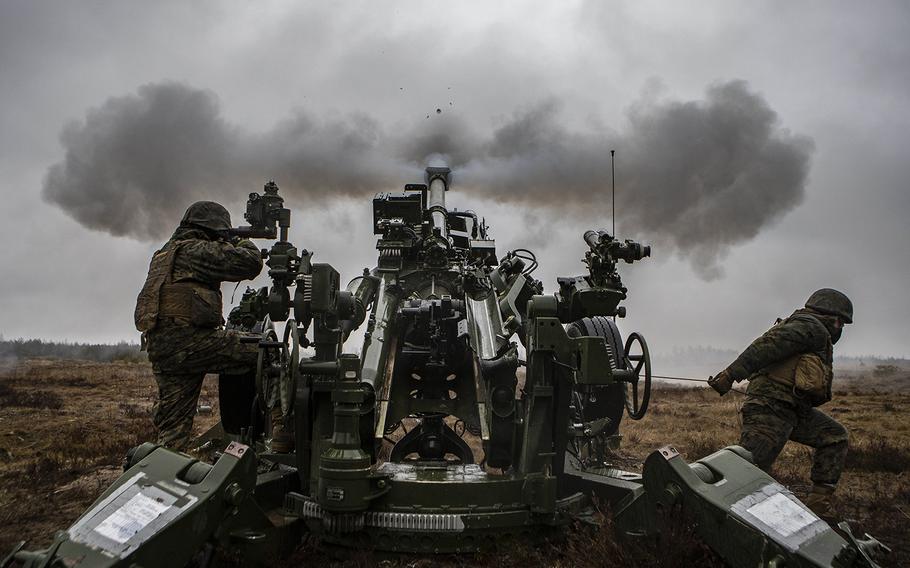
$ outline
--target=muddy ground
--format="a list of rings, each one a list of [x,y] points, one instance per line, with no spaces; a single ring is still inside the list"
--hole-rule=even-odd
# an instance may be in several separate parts
[[[157,390],[148,364],[123,362],[105,363],[47,360],[0,363],[0,558],[19,540],[29,540],[31,549],[48,543],[55,530],[67,527],[121,471],[125,450],[153,436],[150,414]],[[895,550],[884,566],[910,566],[910,417],[910,371],[900,369],[881,377],[860,370],[838,375],[835,399],[823,408],[851,430],[851,446],[846,470],[833,503],[841,517],[852,520],[860,532],[870,532]],[[743,397],[734,392],[720,400],[712,391],[661,384],[656,387],[648,415],[641,422],[623,421],[624,439],[618,465],[635,471],[650,451],[670,442],[691,461],[739,439],[738,407]],[[340,558],[312,542],[303,547],[290,564],[418,566],[442,565],[561,566],[676,565],[677,561],[693,565],[715,565],[717,560],[680,534],[686,553],[660,559],[649,552],[634,554],[619,548],[605,531],[594,535],[580,529],[569,536],[501,550],[494,555],[425,559],[381,559],[362,554]],[[809,449],[790,443],[778,461],[775,476],[799,495],[808,490]],[[217,382],[210,376],[204,385],[200,404],[211,407],[211,412],[197,416],[196,429],[199,434],[218,421]]]

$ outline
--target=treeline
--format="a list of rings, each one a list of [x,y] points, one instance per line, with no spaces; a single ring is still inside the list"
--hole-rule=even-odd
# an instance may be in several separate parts
[[[116,344],[103,344],[56,342],[37,339],[19,339],[7,340],[0,337],[0,358],[9,359],[49,358],[54,359],[100,361],[98,362],[124,361],[139,362],[147,360],[145,353],[140,352],[139,344],[122,341]]]
[[[6,340],[0,334],[0,358],[11,359],[45,358],[98,361],[147,361],[146,355],[139,351],[139,344],[124,341],[114,344],[100,344],[69,342],[57,342],[38,339],[21,339]],[[667,353],[652,353],[652,360],[656,373],[667,372],[690,372],[694,373],[715,372],[727,366],[739,355],[738,351],[705,346],[691,346],[682,348],[678,347]],[[891,365],[901,368],[910,367],[910,360],[903,358],[896,358],[869,355],[865,356],[835,356],[835,367],[854,369],[873,368],[880,365]]]
[[[703,375],[712,374],[724,368],[735,360],[739,356],[739,351],[706,346],[675,347],[671,352],[657,353],[652,353],[652,362],[655,374],[676,374]],[[835,357],[834,364],[836,370],[871,371],[877,368],[885,366],[893,367],[897,369],[910,368],[910,360],[903,358],[886,357],[874,355],[854,356],[838,356],[835,349]]]
[[[897,368],[910,368],[910,362],[907,358],[887,357],[872,355],[866,355],[862,356],[835,356],[835,368],[858,370],[867,370],[885,366]]]

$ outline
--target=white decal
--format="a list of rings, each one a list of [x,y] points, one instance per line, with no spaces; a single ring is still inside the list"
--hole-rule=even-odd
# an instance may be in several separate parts
[[[168,509],[168,505],[159,502],[140,493],[138,493],[93,529],[94,531],[120,544],[125,543]]]
[[[785,537],[789,536],[816,522],[818,518],[782,493],[777,493],[748,508],[746,511]]]

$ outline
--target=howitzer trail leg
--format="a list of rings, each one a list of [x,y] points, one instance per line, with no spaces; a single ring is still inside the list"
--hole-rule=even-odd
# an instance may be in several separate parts
[[[646,460],[643,475],[645,493],[637,498],[638,506],[627,506],[617,517],[618,525],[628,531],[636,530],[643,517],[653,532],[659,511],[691,519],[698,536],[733,567],[769,566],[852,566],[840,562],[855,545],[846,541],[788,490],[748,461],[742,448],[736,447],[725,448],[690,465],[669,445],[650,455]],[[630,518],[623,518],[627,510]]]
[[[66,531],[60,533],[51,548],[37,552],[16,552],[15,558],[29,567],[64,565],[73,568],[99,568],[184,566],[198,556],[200,551],[211,545],[225,545],[234,550],[265,554],[267,546],[274,546],[277,535],[276,527],[253,500],[257,479],[255,452],[241,444],[231,443],[217,462],[211,465],[151,444],[144,444],[132,452],[132,466]],[[245,558],[244,566],[255,559]]]

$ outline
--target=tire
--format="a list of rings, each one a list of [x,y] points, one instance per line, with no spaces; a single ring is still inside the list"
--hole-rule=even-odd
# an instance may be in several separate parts
[[[618,383],[611,386],[597,389],[595,395],[597,400],[591,401],[588,396],[576,391],[572,394],[576,407],[580,406],[580,419],[585,422],[606,417],[611,418],[611,425],[603,433],[607,435],[613,435],[618,432],[620,423],[625,411],[625,402],[626,392],[624,384]],[[605,316],[584,317],[572,323],[567,326],[567,334],[571,337],[600,337],[604,338],[615,359],[617,369],[625,369],[625,362],[623,357],[624,349],[621,334],[613,321]]]

